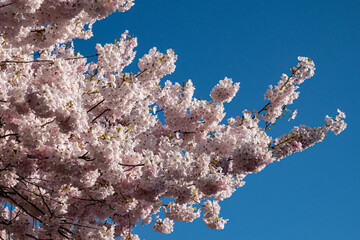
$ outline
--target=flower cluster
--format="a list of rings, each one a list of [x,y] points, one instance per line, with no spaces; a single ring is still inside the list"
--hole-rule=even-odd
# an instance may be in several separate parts
[[[216,85],[211,92],[210,97],[216,102],[230,102],[235,96],[239,88],[240,83],[236,83],[233,85],[232,79],[226,78],[225,79],[218,82],[220,83]]]
[[[229,78],[220,81],[211,92],[211,101],[194,98],[195,87],[190,80],[181,84],[162,80],[165,76],[174,72],[177,57],[171,48],[164,54],[153,48],[138,61],[138,73],[125,72],[124,68],[134,61],[137,40],[126,31],[117,42],[96,47],[97,53],[91,56],[83,56],[79,53],[74,53],[74,44],[65,42],[75,38],[89,38],[91,34],[91,24],[113,12],[128,10],[133,4],[133,0],[110,0],[106,1],[72,0],[61,1],[45,0],[5,0],[0,3],[0,82],[0,198],[4,207],[0,211],[0,237],[19,239],[79,239],[110,240],[120,236],[125,240],[137,240],[141,238],[131,232],[138,222],[144,225],[153,224],[152,229],[158,232],[172,233],[175,221],[191,222],[201,216],[205,225],[212,229],[223,229],[227,221],[220,216],[220,201],[230,197],[237,189],[244,185],[243,179],[249,174],[259,172],[269,164],[293,153],[302,151],[325,138],[330,130],[338,134],[346,128],[345,115],[340,110],[335,118],[326,116],[326,123],[320,127],[314,128],[302,125],[275,139],[268,135],[267,129],[287,111],[286,106],[292,103],[300,94],[296,91],[302,82],[313,75],[315,68],[312,59],[299,57],[299,64],[291,69],[291,75],[284,75],[275,87],[271,86],[266,93],[267,104],[259,111],[244,110],[241,116],[227,119],[227,124],[221,123],[225,116],[224,103],[232,100],[239,89],[239,83],[235,83]],[[97,57],[97,61],[90,63],[90,57]],[[84,30],[87,23],[90,29]],[[296,110],[291,117],[295,118]]]
[[[173,227],[174,223],[173,220],[171,220],[167,218],[163,219],[165,220],[158,219],[152,227],[153,230],[157,232],[168,234],[172,232],[173,231]]]
[[[325,117],[326,125],[329,129],[331,131],[332,131],[337,135],[343,131],[344,131],[347,126],[343,119],[346,117],[345,113],[341,111],[338,109],[337,111],[338,113],[334,119],[328,116]]]
[[[224,228],[224,226],[228,220],[226,220],[218,216],[220,212],[220,207],[217,201],[212,202],[208,200],[204,203],[203,211],[205,212],[205,213],[203,217],[203,220],[206,225],[207,226],[212,229],[215,230],[219,230]]]
[[[299,62],[297,66],[290,69],[293,74],[289,75],[283,74],[281,79],[275,87],[270,85],[268,90],[266,91],[265,98],[269,100],[269,105],[267,105],[265,109],[266,113],[262,118],[264,121],[271,123],[275,123],[276,119],[281,116],[285,107],[293,103],[293,101],[299,97],[299,92],[296,92],[300,84],[304,82],[306,79],[310,78],[314,75],[315,67],[314,62],[310,58],[302,57],[298,57]]]
[[[92,35],[92,24],[96,21],[104,18],[115,11],[123,12],[130,9],[134,4],[134,0],[110,0],[106,1],[86,0],[68,0],[64,1],[42,0],[6,0],[0,2],[0,22],[1,42],[5,41],[12,47],[21,48],[28,53],[50,47],[55,44],[64,43],[76,38],[89,39]]]
[[[200,210],[198,210],[195,212],[193,211],[197,209],[196,208],[182,204],[173,203],[169,203],[169,204],[165,206],[166,217],[172,220],[181,221],[191,222],[195,219],[200,217]]]

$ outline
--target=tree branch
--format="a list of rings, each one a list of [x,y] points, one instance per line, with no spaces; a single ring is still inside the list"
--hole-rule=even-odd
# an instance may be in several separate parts
[[[110,111],[110,109],[108,108],[106,109],[100,114],[91,121],[91,123],[93,123],[100,117],[105,113],[108,111]]]
[[[20,208],[29,216],[35,219],[41,223],[43,222],[40,219],[33,215],[21,205],[15,200],[10,196],[9,196],[7,192],[4,192],[2,188],[0,188],[1,195],[2,193],[5,197],[6,198],[7,198],[13,202],[16,206]]]
[[[43,215],[46,214],[34,204],[31,202],[26,198],[19,193],[16,189],[12,187],[11,189],[19,196],[25,201],[31,205],[32,206]]]
[[[142,74],[148,70],[149,69],[145,69],[136,75],[134,76],[136,77],[140,76]]]
[[[15,133],[11,133],[13,134],[6,134],[2,136],[0,136],[0,138],[4,138],[10,136],[15,136],[17,139],[19,136],[19,135]]]
[[[40,187],[37,187],[39,192],[39,196],[40,195],[43,202],[46,207],[50,213],[51,216],[53,216],[53,213],[46,202],[41,192],[41,191]]]
[[[122,166],[131,167],[143,166],[146,164],[137,164],[133,165],[129,164],[124,164],[120,163],[118,164]]]
[[[87,113],[88,113],[94,109],[98,106],[103,102],[106,100],[104,99],[98,103],[87,111]]]
[[[82,159],[86,161],[94,161],[95,159],[96,158],[91,159],[90,157],[86,156],[88,153],[87,151],[84,155],[77,157],[80,159]]]
[[[45,123],[40,126],[42,128],[51,123],[55,121],[55,119],[54,119],[50,121]]]
[[[45,63],[54,64],[55,62],[55,60],[51,60],[41,59],[40,60],[36,59],[37,60],[21,61],[9,60],[1,61],[0,64],[12,64],[29,63]],[[75,57],[63,58],[65,60],[74,60],[88,58],[99,56],[98,52],[97,54],[96,54],[89,56]],[[61,58],[57,58],[60,59],[62,59]]]
[[[0,8],[2,8],[13,4],[14,3],[10,3],[2,5],[1,4]]]

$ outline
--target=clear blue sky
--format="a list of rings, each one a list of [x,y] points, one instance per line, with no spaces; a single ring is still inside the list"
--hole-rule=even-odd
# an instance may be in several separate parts
[[[295,125],[306,124],[314,127],[322,125],[326,114],[334,116],[338,107],[347,114],[348,129],[336,137],[332,134],[323,142],[301,153],[296,154],[278,163],[273,163],[260,173],[246,177],[247,183],[230,198],[222,202],[222,217],[230,219],[224,230],[215,232],[207,228],[200,219],[190,224],[176,223],[174,232],[170,235],[154,233],[149,227],[136,228],[142,239],[151,240],[169,239],[173,240],[188,239],[204,240],[233,239],[256,240],[264,239],[289,240],[319,239],[334,240],[349,240],[360,239],[360,179],[359,132],[360,80],[359,74],[360,64],[360,1],[352,0],[312,0],[292,1],[246,0],[171,0],[136,0],[136,5],[128,12],[114,14],[94,26],[94,37],[87,41],[75,41],[76,48],[84,54],[93,54],[95,43],[110,43],[127,29],[138,38],[137,59],[155,45],[162,52],[172,47],[179,56],[175,73],[164,78],[180,82],[191,78],[197,88],[195,95],[204,99],[209,99],[209,92],[215,84],[226,76],[241,84],[236,98],[226,106],[227,118],[239,115],[243,109],[260,109],[264,104],[263,95],[269,84],[275,84],[283,73],[289,73],[289,68],[297,64],[297,56],[307,56],[314,59],[317,69],[313,78],[302,84],[300,97],[291,108],[300,110],[295,121],[282,120],[271,132],[275,137],[290,130]],[[137,71],[137,63],[133,63],[126,71]]]

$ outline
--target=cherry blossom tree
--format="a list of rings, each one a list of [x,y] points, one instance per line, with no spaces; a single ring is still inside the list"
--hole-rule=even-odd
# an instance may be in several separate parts
[[[326,116],[324,125],[319,127],[296,126],[290,132],[275,138],[268,135],[268,129],[288,113],[293,120],[298,112],[287,109],[299,95],[298,88],[305,80],[313,76],[315,69],[313,61],[306,57],[299,57],[297,66],[291,68],[289,74],[283,74],[277,84],[269,87],[265,94],[267,104],[258,111],[245,110],[235,118],[230,118],[224,123],[224,103],[231,101],[239,89],[239,83],[235,83],[229,78],[220,81],[210,93],[211,101],[194,98],[194,85],[190,80],[181,84],[163,80],[164,76],[174,72],[177,57],[171,48],[164,54],[153,48],[138,61],[139,73],[125,72],[124,68],[134,61],[137,39],[126,32],[113,44],[97,45],[95,54],[87,57],[75,52],[72,39],[79,38],[86,39],[92,37],[91,26],[97,21],[116,11],[123,12],[134,6],[133,0],[4,0],[0,3],[0,194],[2,205],[0,220],[0,239],[113,239],[120,236],[124,239],[141,239],[131,231],[137,223],[152,224],[153,230],[167,234],[173,231],[174,221],[190,222],[200,217],[210,229],[223,229],[227,220],[220,217],[220,201],[230,197],[236,189],[244,185],[243,179],[249,174],[261,171],[269,164],[296,152],[300,152],[323,140],[331,130],[337,135],[346,128],[345,114],[339,110],[334,118]]]

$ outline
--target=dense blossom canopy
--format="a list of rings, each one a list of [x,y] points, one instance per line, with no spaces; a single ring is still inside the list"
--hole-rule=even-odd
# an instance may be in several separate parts
[[[219,202],[231,196],[235,190],[244,184],[243,180],[248,174],[259,172],[268,164],[305,149],[324,139],[330,130],[337,134],[345,129],[344,114],[339,109],[335,119],[327,116],[324,125],[316,128],[301,125],[274,139],[266,133],[269,127],[288,112],[287,108],[299,95],[298,86],[314,75],[314,63],[309,57],[298,57],[299,63],[274,86],[270,86],[265,95],[267,103],[260,111],[245,110],[237,117],[228,119],[224,125],[224,102],[230,102],[239,90],[239,83],[235,83],[229,78],[220,81],[211,92],[211,101],[194,98],[194,86],[190,80],[182,84],[162,81],[165,76],[174,72],[177,57],[172,49],[162,54],[155,47],[138,61],[139,73],[124,72],[124,68],[134,60],[137,40],[125,31],[117,42],[103,46],[96,45],[97,53],[92,56],[75,55],[71,39],[91,37],[91,24],[115,11],[126,11],[134,4],[132,0],[0,0],[0,196],[3,206],[0,217],[0,238],[5,239],[82,239],[110,240],[121,235],[125,239],[140,239],[131,229],[138,223],[151,225],[156,232],[172,233],[174,221],[192,222],[196,218],[202,217],[204,223],[211,229],[223,229],[227,220],[221,218]],[[96,62],[90,62],[91,57],[98,57]],[[292,112],[291,119],[295,118],[297,110]],[[158,117],[159,112],[163,114],[163,118]]]

